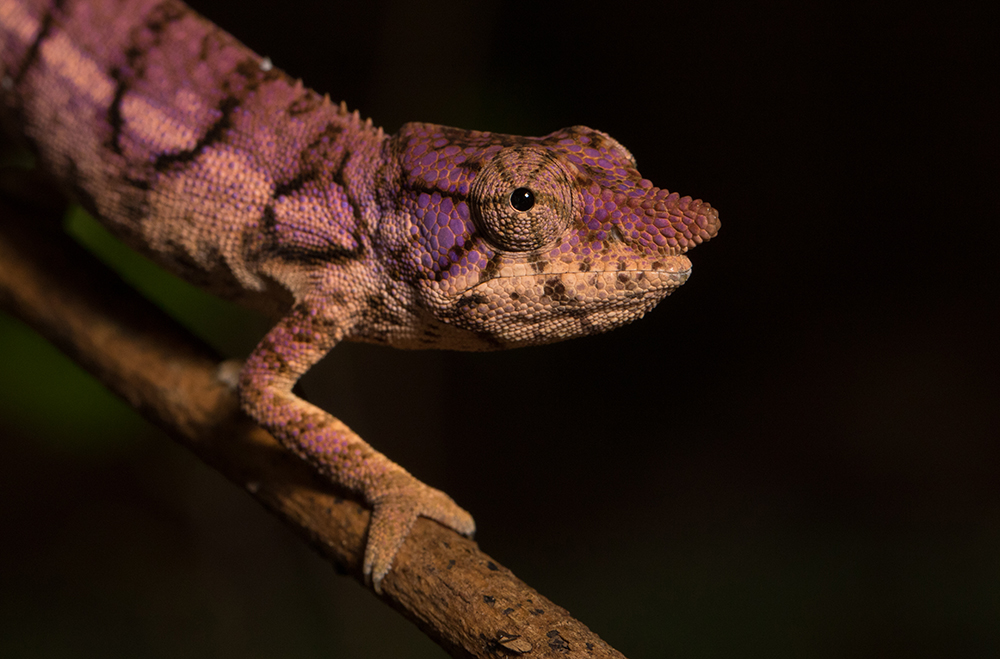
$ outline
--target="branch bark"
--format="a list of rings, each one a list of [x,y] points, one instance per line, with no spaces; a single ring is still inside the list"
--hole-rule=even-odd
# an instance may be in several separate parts
[[[210,348],[137,293],[63,233],[51,216],[52,209],[28,208],[0,201],[0,306],[34,328],[151,421],[251,495],[289,525],[328,561],[359,581],[369,512],[327,483],[240,413],[235,394],[218,377],[220,358]],[[567,612],[539,594],[479,549],[475,543],[427,519],[419,520],[383,583],[383,600],[417,625],[453,657],[623,657]]]

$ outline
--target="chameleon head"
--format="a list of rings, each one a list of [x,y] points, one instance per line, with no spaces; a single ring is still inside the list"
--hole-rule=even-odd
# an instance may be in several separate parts
[[[391,214],[404,220],[392,223],[397,234],[382,242],[393,246],[390,260],[408,280],[418,282],[421,307],[439,322],[468,333],[468,348],[484,349],[543,343],[605,331],[637,319],[687,280],[692,266],[683,252],[716,234],[720,225],[717,211],[706,203],[657,188],[639,174],[634,158],[622,145],[604,133],[577,125],[536,139],[410,123],[389,141],[390,161],[396,163]]]

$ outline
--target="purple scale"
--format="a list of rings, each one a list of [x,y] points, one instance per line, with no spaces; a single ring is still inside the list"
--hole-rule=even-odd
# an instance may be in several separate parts
[[[567,159],[574,163],[579,164],[583,164],[583,159],[578,156],[574,154],[568,154]]]
[[[607,169],[612,169],[613,167],[612,163],[605,158],[599,158],[596,163],[601,167]]]
[[[439,245],[441,250],[448,250],[455,246],[455,235],[449,227],[445,226],[438,230],[435,242]]]
[[[414,214],[419,223],[429,229],[433,224],[433,220],[435,217],[435,211],[428,206],[426,207],[418,208],[414,210]]]
[[[601,155],[598,150],[591,147],[587,147],[583,149],[584,154],[591,158],[597,158]]]
[[[439,149],[449,144],[448,140],[444,138],[434,140],[432,144],[434,147]]]

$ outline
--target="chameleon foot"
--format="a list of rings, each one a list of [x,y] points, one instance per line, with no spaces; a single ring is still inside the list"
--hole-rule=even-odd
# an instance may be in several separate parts
[[[366,582],[371,584],[376,593],[381,594],[381,582],[391,568],[394,558],[411,530],[418,516],[428,517],[470,538],[475,533],[475,524],[471,515],[459,506],[447,495],[408,476],[408,481],[389,492],[373,497],[371,501],[373,508],[364,560],[363,571]]]

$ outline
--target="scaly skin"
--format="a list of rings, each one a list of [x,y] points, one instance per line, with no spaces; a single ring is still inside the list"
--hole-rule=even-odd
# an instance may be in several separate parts
[[[489,350],[544,343],[603,332],[638,318],[687,280],[692,266],[683,252],[718,232],[718,213],[708,204],[657,188],[639,175],[632,154],[606,134],[579,125],[535,139],[411,123],[391,137],[285,75],[184,5],[172,0],[0,0],[0,85],[6,128],[29,141],[42,167],[123,240],[177,274],[216,293],[270,313],[279,320],[249,357],[240,374],[239,394],[244,411],[331,480],[356,493],[374,509],[363,570],[377,590],[417,516],[428,516],[468,536],[474,532],[474,520],[445,494],[423,484],[368,445],[339,420],[290,393],[295,381],[342,339],[409,347]]]

